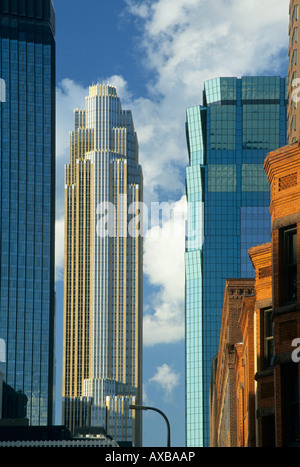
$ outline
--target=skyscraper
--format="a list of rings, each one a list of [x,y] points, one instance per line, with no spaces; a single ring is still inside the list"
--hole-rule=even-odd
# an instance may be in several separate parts
[[[300,0],[290,0],[289,13],[289,47],[288,51],[289,59],[289,69],[288,74],[289,78],[288,89],[288,129],[287,127],[288,135],[288,141],[290,144],[299,140],[300,136],[300,80],[300,60],[299,37],[299,22]]]
[[[286,133],[287,80],[277,77],[245,77],[241,79],[233,78],[218,78],[206,82],[203,95],[203,104],[187,109],[187,140],[189,159],[186,175],[188,206],[188,217],[186,261],[186,426],[187,446],[209,446],[209,390],[212,358],[217,354],[225,283],[226,279],[254,277],[247,251],[250,247],[270,240],[269,185],[263,169],[264,160],[268,152],[286,144]]]
[[[5,343],[6,352],[5,363],[1,363],[6,387],[26,401],[25,414],[31,425],[49,425],[53,424],[54,396],[54,333],[55,321],[54,256],[55,212],[55,18],[52,0],[5,1],[0,1],[0,68],[1,88],[0,111],[0,200],[0,337]],[[17,408],[10,407],[10,412],[17,415]]]
[[[123,110],[115,87],[108,85],[96,85],[90,87],[85,110],[75,110],[75,128],[70,137],[70,161],[65,170],[65,267],[64,322],[63,401],[63,421],[72,430],[81,426],[102,426],[118,441],[132,441],[136,446],[141,444],[141,423],[139,414],[131,411],[128,405],[142,402],[142,237],[138,232],[143,190],[142,170],[138,162],[138,143],[131,112]]]

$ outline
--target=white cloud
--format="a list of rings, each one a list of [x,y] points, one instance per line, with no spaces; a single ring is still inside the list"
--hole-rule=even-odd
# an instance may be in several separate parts
[[[150,283],[158,288],[154,298],[151,297],[151,306],[147,307],[144,316],[144,345],[149,346],[155,345],[159,343],[171,343],[179,341],[184,338],[184,279],[185,275],[184,262],[185,239],[186,199],[184,195],[181,200],[174,204],[174,209],[178,214],[174,218],[166,219],[161,226],[157,225],[152,227],[147,233],[144,240],[144,271]]]
[[[161,365],[163,366],[157,367],[155,375],[151,379],[150,377],[149,383],[155,383],[162,388],[165,393],[165,399],[170,399],[172,395],[173,390],[179,385],[180,381],[180,374],[172,370],[172,368],[166,364]]]
[[[210,2],[203,0],[158,0],[151,3],[141,17],[144,26],[142,38],[142,44],[146,57],[145,64],[157,73],[154,88],[166,95],[173,91],[170,83],[185,83],[185,77],[196,72],[200,71],[202,75],[202,81],[193,85],[202,90],[203,78],[210,78],[219,77],[219,73],[215,75],[220,70],[222,75],[227,74],[234,76],[245,73],[255,73],[265,71],[272,72],[279,65],[278,52],[287,49],[289,0],[250,0],[217,0]],[[139,15],[138,5],[142,5],[140,0],[128,0],[129,8],[132,14]]]
[[[148,406],[152,403],[151,400],[148,395],[146,384],[143,384],[143,405],[148,405]]]
[[[181,168],[188,164],[184,129],[186,108],[201,103],[204,81],[221,76],[237,76],[261,74],[280,74],[282,67],[282,57],[287,57],[289,0],[226,0],[216,0],[212,2],[205,0],[159,0],[155,1],[127,0],[129,12],[142,24],[139,40],[140,48],[144,56],[143,66],[149,70],[151,81],[147,82],[149,94],[147,98],[133,100],[132,105],[136,128],[141,138],[140,151],[145,177],[146,199],[155,198],[156,192],[161,187],[173,194],[184,191]],[[153,137],[149,139],[149,133],[144,130],[150,126]]]

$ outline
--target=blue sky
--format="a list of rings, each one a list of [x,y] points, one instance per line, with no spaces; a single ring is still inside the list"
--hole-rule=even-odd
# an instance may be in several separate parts
[[[145,200],[149,207],[152,202],[173,202],[184,214],[185,210],[185,168],[188,162],[185,138],[185,112],[187,107],[200,104],[204,81],[220,76],[275,75],[285,76],[287,71],[288,17],[289,0],[216,0],[209,2],[200,0],[54,0],[56,16],[57,72],[57,243],[56,251],[57,273],[56,291],[57,295],[57,424],[61,424],[61,378],[63,305],[63,226],[64,166],[69,160],[69,131],[73,129],[73,109],[83,106],[89,85],[99,82],[116,85],[124,109],[132,110],[140,147],[140,162],[144,170]],[[144,403],[163,410],[169,418],[171,426],[171,441],[173,446],[185,446],[184,382],[184,223],[181,219],[176,226],[176,235],[166,236],[166,225],[152,227],[144,241]],[[144,446],[166,446],[166,429],[164,420],[157,413],[149,412],[144,414]]]

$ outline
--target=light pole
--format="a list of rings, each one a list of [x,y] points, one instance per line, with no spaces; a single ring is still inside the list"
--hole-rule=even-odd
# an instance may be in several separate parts
[[[168,419],[164,413],[160,410],[156,408],[139,405],[130,405],[129,408],[133,410],[140,410],[144,411],[151,410],[157,412],[162,415],[166,422],[167,426],[167,447],[169,447],[171,446],[171,442],[170,437],[171,439],[170,430],[170,424]]]

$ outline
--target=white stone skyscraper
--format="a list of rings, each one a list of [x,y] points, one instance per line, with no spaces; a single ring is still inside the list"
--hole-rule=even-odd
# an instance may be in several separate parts
[[[139,231],[143,188],[143,176],[138,160],[138,143],[131,112],[123,110],[115,87],[107,85],[97,85],[90,87],[85,110],[75,110],[75,128],[70,137],[70,161],[65,170],[65,280],[64,303],[64,355],[63,378],[63,423],[73,431],[81,426],[102,426],[118,441],[132,441],[136,446],[141,444],[141,420],[138,411],[131,411],[128,405],[142,403],[142,236]]]

